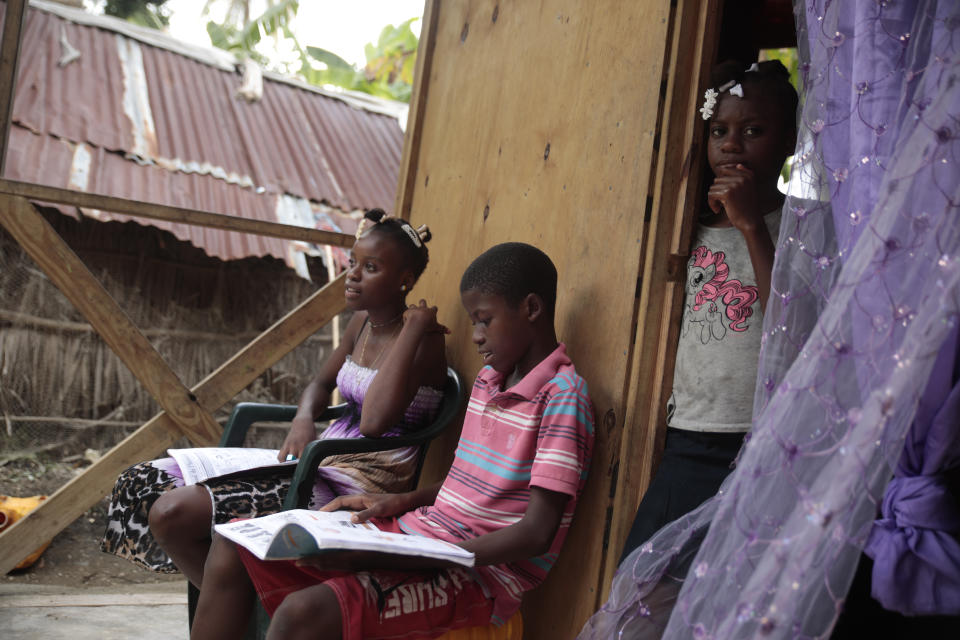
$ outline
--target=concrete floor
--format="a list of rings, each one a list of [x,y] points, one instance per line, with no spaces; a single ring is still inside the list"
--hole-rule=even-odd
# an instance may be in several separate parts
[[[118,589],[96,588],[73,588],[43,585],[18,585],[0,584],[0,636],[6,640],[41,640],[67,638],[71,640],[183,640],[188,639],[186,581],[139,585],[124,585],[120,594]]]

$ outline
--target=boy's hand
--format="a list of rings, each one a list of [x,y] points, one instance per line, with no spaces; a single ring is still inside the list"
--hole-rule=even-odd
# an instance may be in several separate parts
[[[425,300],[421,299],[418,305],[410,305],[403,315],[403,319],[404,325],[410,325],[418,329],[424,333],[436,333],[449,334],[450,330],[446,327],[438,322],[437,315],[438,310],[436,306],[428,307]]]
[[[361,495],[339,496],[319,510],[324,511],[334,511],[344,509],[357,511],[351,517],[352,522],[357,523],[364,522],[374,517],[383,518],[406,513],[411,507],[407,494],[359,494]]]
[[[762,222],[763,212],[759,212],[758,196],[754,172],[740,163],[732,167],[721,167],[718,174],[708,190],[707,198],[709,207],[716,213],[725,212],[728,219],[733,226],[742,232],[752,231]]]
[[[316,432],[316,425],[312,419],[304,418],[295,418],[292,422],[291,428],[278,454],[278,461],[284,462],[289,454],[298,459],[301,457],[306,446],[317,437]]]

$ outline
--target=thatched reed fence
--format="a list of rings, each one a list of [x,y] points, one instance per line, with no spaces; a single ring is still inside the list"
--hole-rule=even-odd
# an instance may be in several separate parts
[[[87,219],[76,220],[47,209],[44,215],[76,252],[186,385],[194,385],[320,286],[327,277],[322,264],[313,264],[316,284],[300,278],[278,260],[270,258],[222,262],[156,228],[130,223],[103,223]],[[7,233],[0,229],[0,456],[47,451],[73,455],[87,447],[102,449],[112,445],[159,411],[157,403],[82,316]],[[236,400],[293,402],[330,347],[329,329],[312,337],[259,377]],[[218,415],[221,419],[231,408],[226,407]]]

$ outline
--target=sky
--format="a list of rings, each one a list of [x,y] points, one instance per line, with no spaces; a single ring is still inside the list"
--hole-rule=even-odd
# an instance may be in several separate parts
[[[301,0],[294,30],[301,44],[316,46],[332,51],[351,63],[361,67],[365,64],[364,45],[377,40],[383,27],[388,24],[397,25],[412,17],[421,16],[424,6],[424,0]],[[179,39],[203,46],[211,46],[206,31],[206,22],[211,18],[201,16],[206,0],[168,0],[165,6],[173,12],[170,21],[170,34]],[[411,25],[415,33],[419,35],[420,20]],[[265,8],[265,2],[260,2],[260,12]]]

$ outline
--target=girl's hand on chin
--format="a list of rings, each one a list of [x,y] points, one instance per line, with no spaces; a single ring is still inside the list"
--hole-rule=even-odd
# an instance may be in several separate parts
[[[755,228],[762,219],[764,212],[759,211],[757,188],[753,171],[738,163],[735,167],[724,168],[719,173],[710,187],[707,194],[708,204],[715,213],[723,211],[731,224],[742,232]]]

